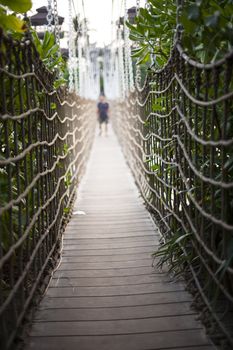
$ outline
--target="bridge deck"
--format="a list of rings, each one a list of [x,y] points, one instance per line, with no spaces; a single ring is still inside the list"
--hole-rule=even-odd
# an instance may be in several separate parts
[[[97,135],[88,168],[79,190],[79,194],[72,218],[65,232],[62,262],[53,277],[47,292],[36,314],[28,343],[27,349],[46,350],[115,350],[160,349],[209,350],[213,348],[201,325],[196,319],[197,315],[190,307],[191,297],[185,290],[183,284],[171,282],[168,276],[151,267],[152,262],[151,255],[158,244],[158,233],[140,197],[115,137],[110,130],[110,137]],[[84,211],[86,215],[80,215],[79,211]]]

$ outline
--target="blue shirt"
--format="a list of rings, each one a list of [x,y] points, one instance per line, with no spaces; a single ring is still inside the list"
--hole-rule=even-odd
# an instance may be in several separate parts
[[[108,115],[109,104],[106,102],[99,102],[97,106],[97,109],[98,107],[100,117],[107,117]]]

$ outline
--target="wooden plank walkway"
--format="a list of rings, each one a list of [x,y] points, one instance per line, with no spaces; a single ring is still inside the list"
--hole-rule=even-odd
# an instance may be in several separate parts
[[[195,312],[190,309],[191,296],[185,291],[183,284],[170,281],[167,275],[152,268],[151,254],[158,245],[158,235],[156,228],[143,204],[122,154],[115,136],[110,129],[110,137],[97,136],[94,145],[87,172],[82,182],[72,218],[65,233],[62,262],[52,278],[50,285],[35,317],[27,347],[28,350],[127,350],[162,349],[207,350],[214,349],[206,335],[201,324],[197,321]],[[83,211],[85,216],[78,212]]]

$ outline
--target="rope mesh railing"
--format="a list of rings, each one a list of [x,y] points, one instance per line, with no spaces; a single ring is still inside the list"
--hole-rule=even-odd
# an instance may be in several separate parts
[[[210,333],[223,344],[233,346],[232,323],[233,299],[233,141],[233,53],[229,54],[226,58],[214,64],[202,65],[190,59],[182,50],[181,46],[177,43],[172,51],[170,60],[164,68],[149,75],[144,87],[129,96],[128,100],[118,105],[118,112],[114,122],[115,129],[122,145],[124,152],[144,199],[159,225],[163,241],[171,242],[170,248],[173,253],[168,254],[171,266],[181,265],[187,272],[190,288],[195,295],[194,299],[201,312],[201,316],[207,325]]]
[[[34,295],[48,268],[53,266],[53,258],[57,251],[64,226],[65,219],[71,209],[76,189],[76,185],[83,173],[92,142],[95,123],[92,103],[88,101],[82,101],[75,95],[67,94],[64,90],[57,91],[53,89],[54,75],[46,70],[32,42],[27,37],[21,41],[16,41],[0,32],[0,151],[0,285],[0,334],[1,350],[10,348]]]

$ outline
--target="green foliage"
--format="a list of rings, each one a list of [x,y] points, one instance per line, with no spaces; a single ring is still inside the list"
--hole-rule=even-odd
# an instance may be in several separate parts
[[[233,0],[194,0],[192,1],[187,1],[185,5],[180,19],[183,26],[182,44],[189,54],[201,62],[206,63],[212,62],[223,57],[228,52],[233,49]]]
[[[228,268],[231,266],[232,266],[233,258],[233,238],[231,237],[229,242],[227,246],[226,252],[226,256],[222,263],[217,270],[215,274],[218,276],[219,280],[222,281]]]
[[[5,31],[13,33],[24,33],[27,27],[25,22],[17,17],[15,13],[8,14],[7,11],[13,11],[17,13],[23,13],[27,11],[32,7],[32,3],[31,0],[0,0],[0,25]]]
[[[6,14],[0,7],[0,23],[2,28],[6,31],[11,32],[24,33],[26,28],[25,22],[18,18],[14,15],[6,15]]]
[[[59,48],[59,46],[56,42],[55,36],[54,34],[47,31],[45,33],[43,40],[40,40],[36,31],[33,31],[32,34],[35,46],[43,62],[50,71],[54,71],[54,70],[58,69],[63,71],[65,68],[65,64],[64,60],[61,55]]]
[[[212,62],[222,57],[233,48],[233,0],[187,0],[181,11],[180,20],[183,27],[182,40],[182,45],[189,55],[203,63]],[[138,64],[154,62],[155,68],[164,66],[169,57],[175,33],[176,23],[176,0],[148,0],[148,9],[141,8],[134,24],[126,23],[130,29],[130,39],[138,44],[136,48],[133,49],[132,56],[136,58]]]
[[[138,47],[133,49],[132,56],[137,58],[137,63],[140,64],[151,62],[151,57],[156,67],[164,66],[169,56],[175,30],[176,22],[176,10],[175,1],[171,0],[165,0],[161,2],[160,0],[148,0],[149,9],[140,8],[138,16],[135,19],[135,24],[126,23],[130,30],[130,39],[138,44]]]
[[[11,10],[20,13],[22,13],[26,12],[30,10],[32,6],[32,1],[30,0],[0,0],[0,4],[6,6]]]
[[[152,110],[156,112],[166,111],[166,109],[164,105],[165,99],[164,95],[163,97],[157,97],[154,104],[152,106]]]
[[[68,215],[70,212],[70,208],[69,207],[65,207],[63,210],[63,213]]]
[[[72,181],[71,183],[72,175],[70,171],[69,170],[65,177],[64,184],[65,182],[65,187],[67,188],[71,185]]]
[[[54,88],[56,89],[63,85],[68,81],[64,78],[64,73],[66,73],[66,63],[63,58],[60,52],[59,47],[56,43],[55,37],[53,33],[46,32],[42,41],[39,38],[36,32],[31,30],[34,43],[39,54],[41,58],[46,67],[52,72],[59,72],[59,76],[54,82]],[[12,11],[19,13],[23,13],[31,9],[32,4],[31,0],[0,0],[0,20],[1,26],[4,30],[13,34],[15,38],[21,39],[19,35],[24,33],[27,28],[26,22],[16,17],[15,13],[7,14],[6,9]]]
[[[178,230],[165,240],[164,240],[159,248],[156,252],[152,254],[153,258],[159,258],[158,267],[162,268],[164,264],[169,264],[169,272],[172,272],[176,276],[180,275],[182,268],[186,265],[191,263],[195,259],[193,254],[193,250],[191,247],[190,240],[192,235],[189,233],[182,233]],[[185,246],[185,250],[183,249]]]
[[[47,31],[45,33],[43,40],[40,40],[38,36],[36,31],[33,31],[32,34],[35,46],[43,62],[48,69],[52,72],[59,72],[59,77],[55,80],[54,84],[54,88],[56,89],[67,82],[66,79],[64,79],[62,75],[66,72],[66,63],[61,54],[59,49],[59,45],[57,43],[56,45],[56,40],[54,34]]]

